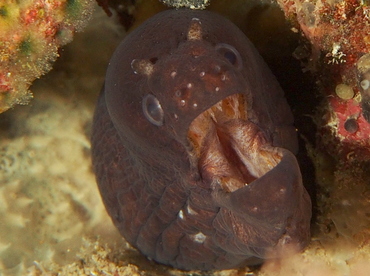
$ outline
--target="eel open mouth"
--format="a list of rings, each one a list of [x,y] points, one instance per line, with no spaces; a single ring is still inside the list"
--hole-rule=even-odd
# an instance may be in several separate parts
[[[272,147],[266,138],[264,132],[255,124],[248,120],[247,105],[245,98],[242,94],[234,94],[223,99],[199,115],[191,124],[188,133],[188,138],[193,147],[193,152],[198,160],[198,168],[203,180],[208,183],[218,183],[226,192],[232,192],[249,184],[272,169],[280,162],[282,155],[280,149],[276,147]]]

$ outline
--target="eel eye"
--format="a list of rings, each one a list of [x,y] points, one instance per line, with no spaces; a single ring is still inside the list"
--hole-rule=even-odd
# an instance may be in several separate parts
[[[215,46],[216,51],[219,53],[233,65],[239,70],[242,68],[242,59],[238,51],[232,46],[228,44],[222,43],[220,43]]]
[[[156,97],[151,94],[148,94],[143,98],[142,105],[143,112],[146,119],[153,124],[157,126],[161,126],[163,125],[164,113],[160,103]]]

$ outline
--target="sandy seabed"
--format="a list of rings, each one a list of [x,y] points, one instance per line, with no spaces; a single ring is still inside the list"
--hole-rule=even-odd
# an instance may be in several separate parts
[[[123,36],[123,30],[116,26],[113,18],[109,18],[98,8],[92,22],[84,32],[77,34],[73,42],[61,50],[61,57],[55,65],[53,71],[34,83],[31,88],[35,97],[28,106],[18,106],[0,116],[0,276],[11,275],[222,275],[305,275],[360,276],[370,275],[370,248],[368,243],[369,231],[369,202],[361,207],[353,207],[356,198],[363,194],[355,189],[351,197],[344,193],[337,209],[330,212],[337,230],[315,235],[305,252],[282,260],[268,262],[259,270],[253,273],[245,269],[207,273],[183,272],[152,263],[126,244],[112,224],[102,204],[91,167],[89,138],[95,101],[104,80],[105,69],[112,53]],[[360,212],[359,218],[365,217],[358,239],[353,239],[353,233],[345,227],[349,217]],[[336,174],[334,181],[347,182],[348,176],[344,172]]]

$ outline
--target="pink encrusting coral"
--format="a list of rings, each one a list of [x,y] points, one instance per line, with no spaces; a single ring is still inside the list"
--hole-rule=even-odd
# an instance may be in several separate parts
[[[327,123],[323,131],[330,132],[329,135],[336,138],[331,144],[333,147],[332,152],[336,151],[337,156],[342,159],[348,158],[356,156],[356,160],[369,160],[370,154],[370,140],[369,142],[370,124],[363,116],[360,102],[355,99],[343,100],[336,96],[328,98],[328,104],[329,108],[327,113],[322,119]]]
[[[308,66],[318,77],[322,89],[321,91],[326,100],[322,107],[322,120],[319,124],[324,143],[330,144],[331,153],[340,158],[355,154],[357,159],[370,160],[370,91],[369,87],[370,75],[370,18],[370,5],[368,1],[360,0],[277,0],[287,17],[296,23],[310,43],[311,47],[311,53]]]
[[[51,64],[58,56],[58,48],[71,40],[74,32],[82,29],[85,23],[90,18],[94,1],[90,0],[39,0],[35,1],[31,0],[20,1],[12,0],[5,0],[0,2],[0,113],[10,108],[15,104],[25,104],[32,98],[32,94],[28,89],[33,80],[39,77],[51,69]]]

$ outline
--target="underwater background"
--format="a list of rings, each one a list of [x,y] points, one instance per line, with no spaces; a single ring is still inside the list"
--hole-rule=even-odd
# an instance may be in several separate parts
[[[72,42],[58,50],[59,59],[52,65],[53,70],[34,82],[30,88],[34,97],[25,105],[18,105],[0,115],[0,275],[230,275],[330,275],[334,276],[369,275],[370,265],[370,168],[367,158],[356,159],[357,152],[346,159],[333,155],[337,146],[330,147],[335,139],[328,138],[328,131],[319,131],[333,125],[333,116],[324,123],[318,119],[333,114],[322,101],[323,95],[316,86],[312,92],[318,78],[304,76],[299,61],[294,65],[300,72],[295,74],[293,69],[288,77],[279,78],[279,73],[286,65],[281,63],[297,46],[299,34],[285,36],[282,44],[272,45],[274,41],[252,29],[248,35],[254,36],[254,42],[268,63],[272,61],[272,66],[286,92],[289,101],[295,114],[303,150],[299,155],[304,179],[314,200],[314,216],[312,226],[312,242],[304,252],[278,261],[267,261],[262,267],[255,270],[243,269],[204,273],[196,272],[184,272],[151,262],[125,242],[113,225],[103,206],[92,169],[90,153],[90,137],[92,117],[97,97],[103,84],[106,67],[112,53],[125,34],[124,27],[118,23],[117,16],[109,17],[95,4],[95,10],[84,31],[75,34]],[[264,10],[256,6],[254,15],[267,31],[284,17],[279,8],[268,9],[269,2],[263,2]],[[252,10],[245,7],[245,1],[234,1],[233,10]],[[307,101],[293,95],[291,85],[306,97],[312,95]],[[149,13],[143,5],[137,14],[138,22]],[[220,1],[219,6],[227,5],[227,1]],[[321,74],[327,72],[325,68],[317,71]],[[155,1],[148,1],[146,5],[150,6]],[[307,106],[307,112],[300,106]],[[276,36],[281,35],[273,29]]]

